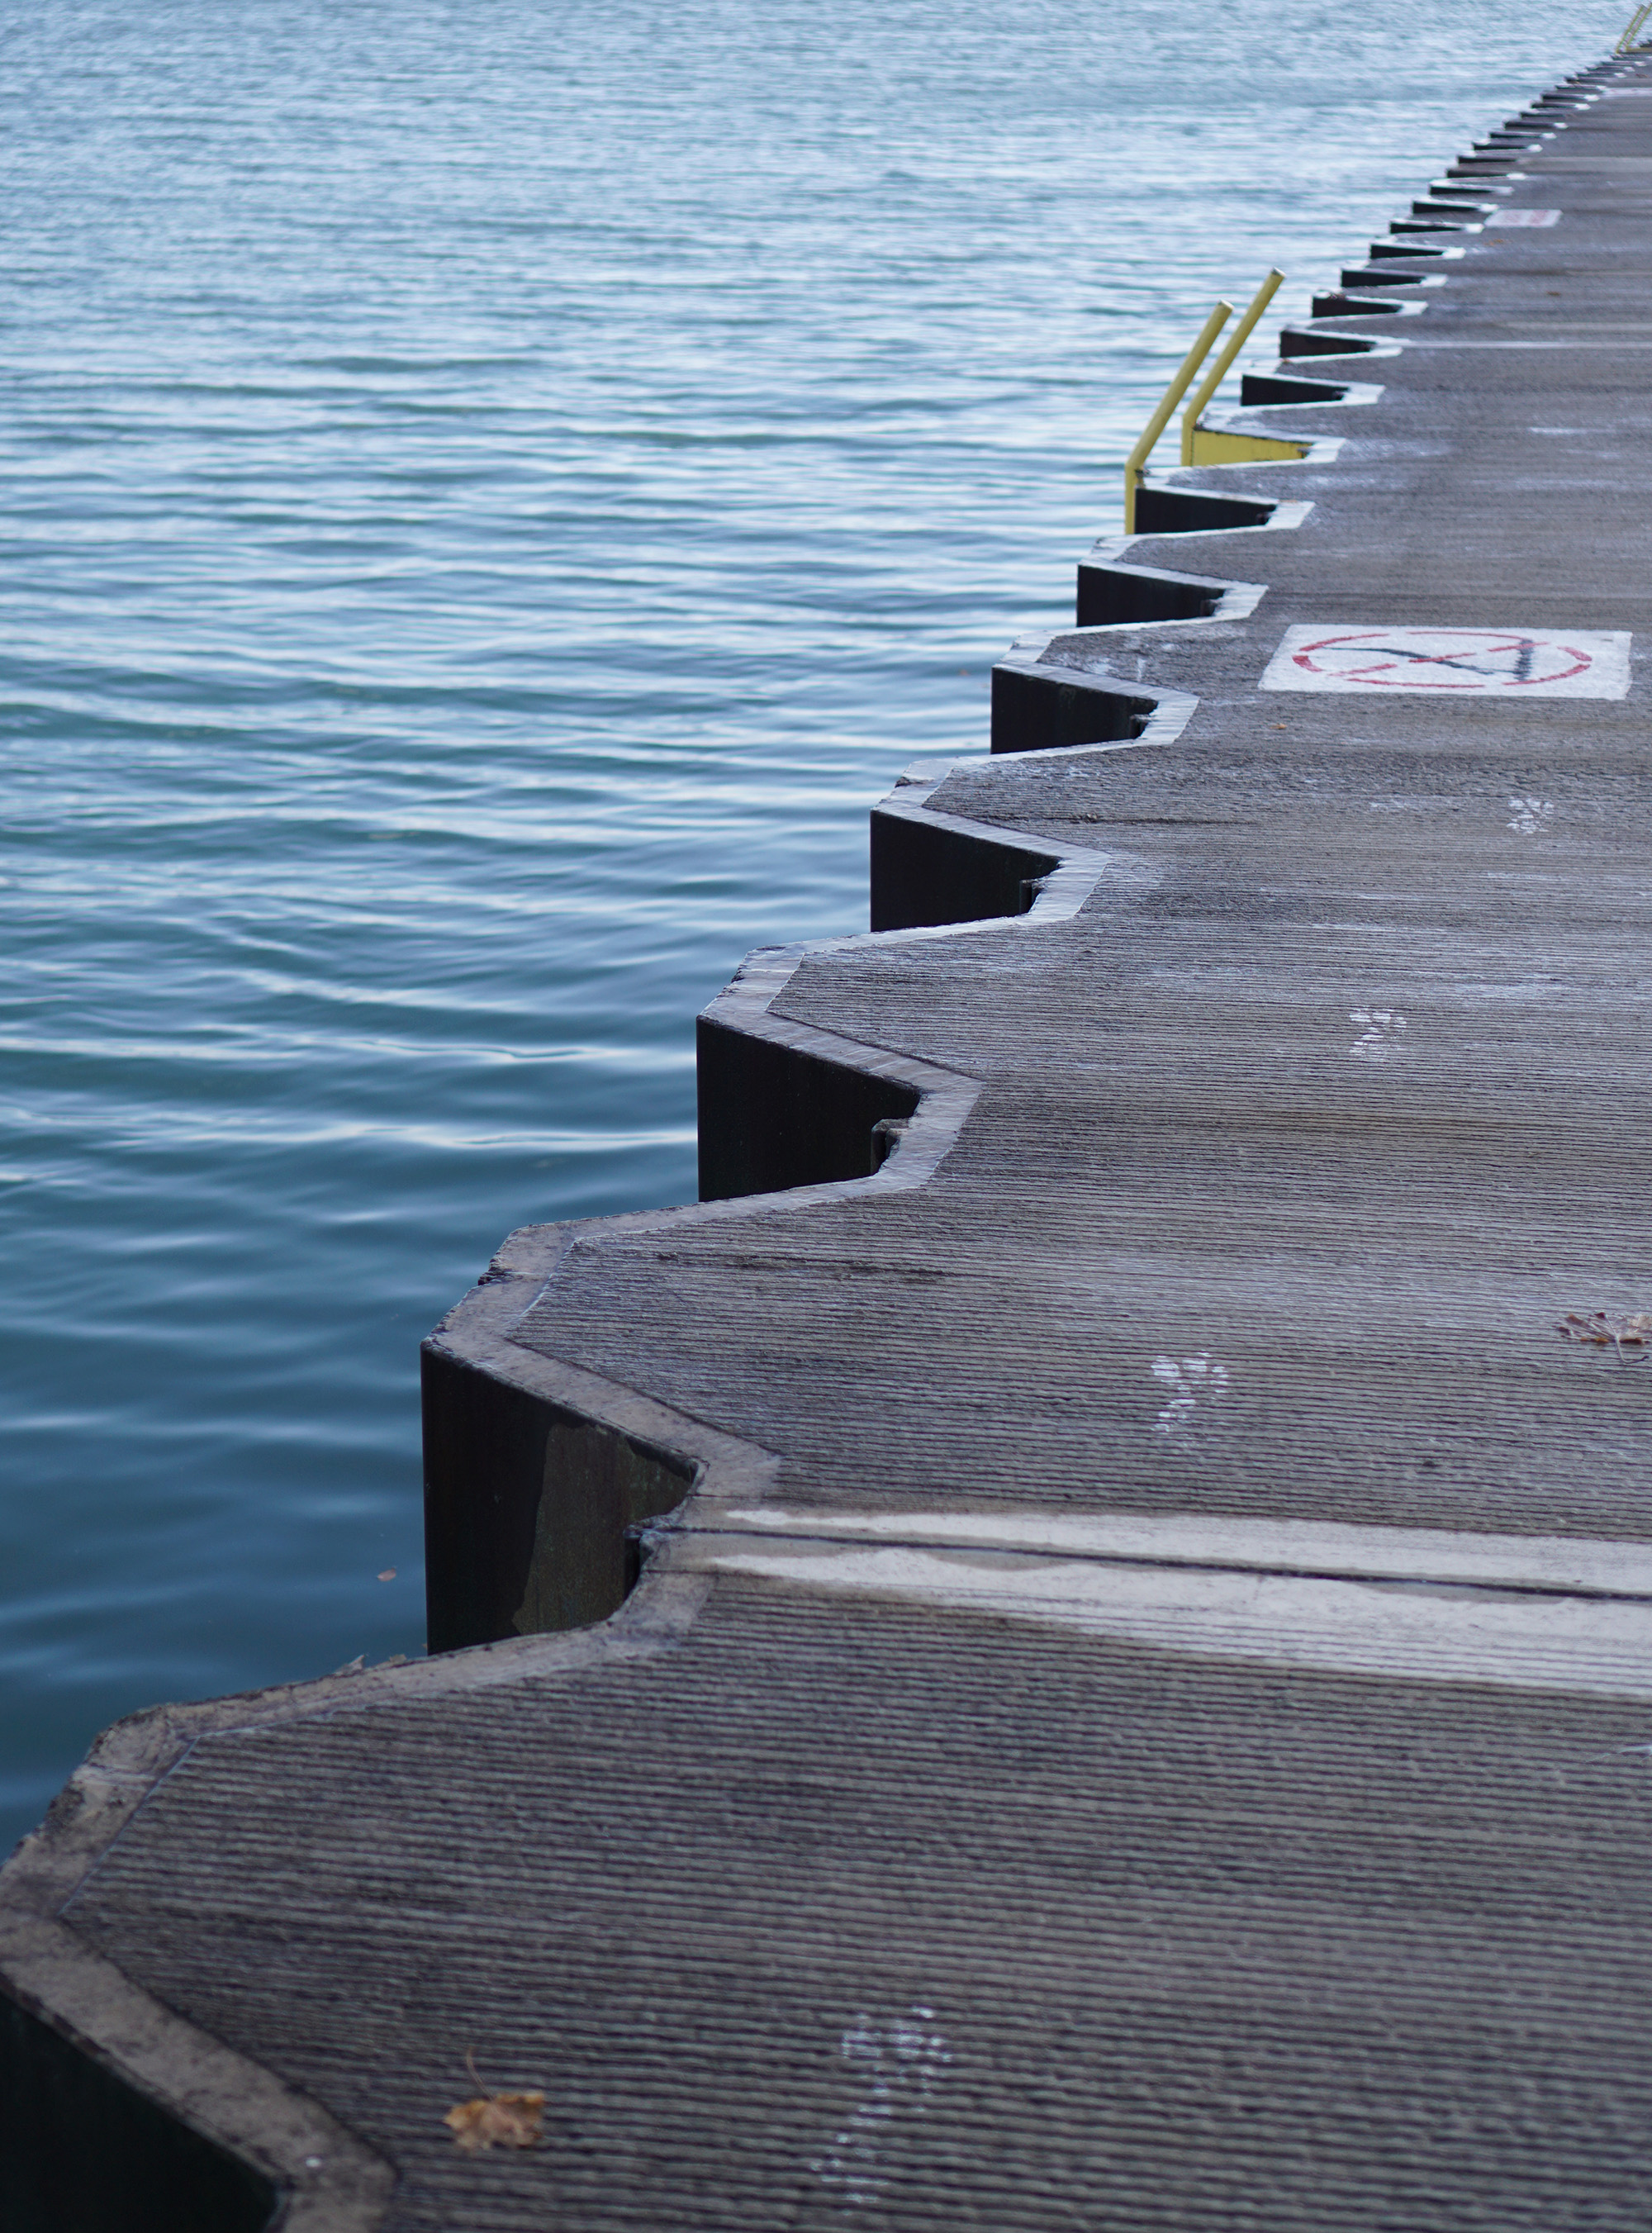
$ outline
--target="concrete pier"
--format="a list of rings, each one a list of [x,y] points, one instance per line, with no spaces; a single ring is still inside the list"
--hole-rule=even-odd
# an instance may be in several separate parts
[[[1652,886],[1652,58],[1634,55],[1557,88],[1430,182],[1224,418],[1234,461],[1164,473],[1141,492],[1136,534],[1082,561],[1073,628],[1011,649],[994,674],[991,756],[917,768],[873,817],[869,936],[754,955],[701,1021],[702,1204],[517,1234],[426,1345],[431,1659],[140,1717],[109,1731],[0,1880],[1,2223],[26,2230],[283,2225],[307,2233],[714,2233],[823,2228],[1595,2233],[1651,2223],[1652,1224],[1644,1176]],[[443,2117],[478,2092],[543,2093],[535,2145],[463,2150]]]

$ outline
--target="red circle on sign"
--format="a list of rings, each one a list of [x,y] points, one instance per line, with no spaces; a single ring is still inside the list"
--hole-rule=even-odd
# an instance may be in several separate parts
[[[1556,641],[1505,631],[1404,628],[1343,632],[1304,645],[1291,654],[1292,663],[1308,674],[1367,687],[1477,693],[1555,683],[1584,673],[1593,663],[1590,654]]]

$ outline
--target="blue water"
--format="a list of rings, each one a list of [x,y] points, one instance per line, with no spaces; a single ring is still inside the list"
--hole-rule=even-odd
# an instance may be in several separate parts
[[[0,1844],[36,1819],[97,1727],[141,1705],[308,1675],[422,1644],[416,1344],[514,1224],[693,1197],[693,1017],[751,946],[863,928],[865,812],[912,757],[983,744],[989,662],[1018,629],[1068,617],[1075,557],[1117,518],[1118,463],[1212,300],[1285,265],[1290,316],[1469,138],[1612,43],[1629,4],[1169,5],[906,0],[467,0],[5,3],[0,61],[6,233],[0,303],[12,381],[0,429],[4,820],[1,846],[4,1469],[0,1527]]]

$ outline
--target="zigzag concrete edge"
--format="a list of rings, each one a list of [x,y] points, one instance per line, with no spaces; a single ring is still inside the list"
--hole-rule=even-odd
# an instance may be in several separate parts
[[[185,2128],[255,2167],[276,2191],[276,2224],[290,2233],[371,2233],[390,2207],[393,2168],[314,2101],[165,2007],[82,1943],[62,1917],[89,1872],[153,1793],[204,1739],[319,1715],[370,1709],[668,1651],[689,1631],[712,1581],[664,1558],[596,1624],[475,1643],[430,1657],[190,1705],[157,1707],[104,1730],[42,1822],[0,1871],[0,1989],[86,2057]],[[877,1045],[797,1025],[772,1008],[808,959],[867,943],[967,934],[994,917],[973,916],[753,953],[705,1013],[706,1023],[791,1058],[838,1068],[912,1097],[884,1161],[873,1171],[619,1218],[524,1227],[506,1238],[481,1282],[449,1312],[425,1344],[427,1366],[454,1370],[657,1458],[685,1494],[657,1514],[648,1533],[751,1527],[740,1514],[767,1504],[776,1456],[647,1395],[513,1343],[511,1331],[570,1249],[596,1239],[784,1209],[802,1215],[823,1203],[926,1185],[957,1139],[980,1091],[980,1081]],[[953,766],[980,762],[919,763],[875,812],[927,839],[1052,857],[1019,920],[1034,928],[1076,915],[1107,873],[1108,855],[1082,848],[1051,849],[1031,832],[951,817],[928,804]],[[1130,563],[1133,545],[1161,537],[1163,529],[1098,543],[1089,560],[1153,590],[1171,584],[1216,589],[1219,601],[1206,614],[1110,624],[1181,630],[1253,610],[1260,587]],[[1142,683],[1128,693],[1148,705],[1140,728],[1129,737],[1036,748],[1065,758],[1168,744],[1187,726],[1198,700]],[[1397,354],[1402,343],[1340,332],[1317,319],[1281,334],[1281,364],[1317,358],[1316,373]],[[1311,506],[1258,493],[1267,519],[1197,531],[1244,536],[1297,527]],[[1149,485],[1174,495],[1186,473],[1272,472],[1272,462],[1183,468]],[[1355,408],[1381,391],[1352,382],[1310,408]],[[1037,667],[1053,638],[1016,647],[1003,667],[1018,674]],[[1109,681],[1076,668],[1061,674],[1063,685],[1100,691]],[[1244,426],[1269,427],[1283,402],[1245,411]],[[1334,437],[1310,446],[1311,462],[1324,465],[1340,445]],[[1369,306],[1344,294],[1335,316],[1366,316]],[[1377,301],[1369,312],[1420,311],[1428,305]],[[1481,170],[1452,172],[1495,194]],[[1578,87],[1612,66],[1605,62],[1566,84]]]

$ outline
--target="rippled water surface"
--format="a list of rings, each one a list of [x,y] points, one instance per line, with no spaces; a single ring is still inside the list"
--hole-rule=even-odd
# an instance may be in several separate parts
[[[416,1344],[514,1224],[693,1197],[693,1017],[751,946],[864,927],[866,811],[911,757],[984,743],[987,665],[1018,629],[1069,617],[1073,560],[1117,515],[1118,463],[1211,302],[1283,264],[1291,314],[1470,137],[1609,45],[1621,25],[1598,5],[1261,5],[756,0],[260,0],[14,4],[1,7],[6,228],[0,299],[12,376],[3,423],[3,940],[4,1497],[0,1525],[0,1843],[34,1820],[99,1725],[158,1699],[218,1693],[421,1647]]]

